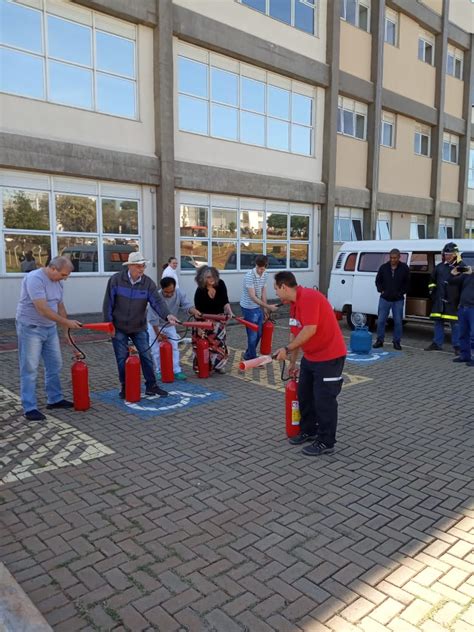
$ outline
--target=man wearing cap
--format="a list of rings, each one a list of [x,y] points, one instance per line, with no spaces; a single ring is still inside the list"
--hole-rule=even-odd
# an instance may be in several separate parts
[[[130,339],[138,351],[146,387],[145,395],[152,397],[157,396],[166,397],[169,393],[158,387],[154,371],[153,362],[149,348],[150,344],[147,328],[147,309],[148,303],[160,317],[175,325],[177,320],[169,311],[162,297],[158,294],[157,287],[153,280],[143,273],[148,262],[140,252],[129,253],[128,261],[124,263],[124,270],[113,275],[109,280],[105,294],[103,308],[104,320],[114,323],[115,335],[112,339],[113,346],[116,358],[121,386],[120,398],[125,398],[125,363],[128,356],[128,344]]]

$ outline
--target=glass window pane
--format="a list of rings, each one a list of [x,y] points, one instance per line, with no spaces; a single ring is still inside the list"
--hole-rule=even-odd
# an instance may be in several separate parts
[[[295,5],[295,27],[306,32],[310,34],[314,34],[314,9],[306,4],[303,3],[298,0],[296,0]]]
[[[238,104],[238,75],[216,68],[211,68],[211,90],[212,100],[227,104],[237,106]]]
[[[201,207],[185,205],[181,205],[180,210],[180,235],[186,237],[208,237],[208,209],[205,207]]]
[[[39,192],[10,189],[3,189],[3,215],[5,228],[18,229],[49,230],[49,195],[45,192]]]
[[[274,213],[267,213],[266,224],[266,236],[267,240],[280,240],[287,239],[287,227],[288,217],[286,214]]]
[[[421,239],[425,239],[426,237],[426,226],[424,225],[420,225],[419,223],[418,228],[418,237]]]
[[[96,199],[92,197],[69,195],[62,195],[58,194],[55,196],[56,214],[56,223],[58,231],[82,232],[97,232],[97,225]]]
[[[355,115],[356,121],[356,132],[355,134],[357,138],[361,139],[365,139],[365,118],[363,115],[357,114]]]
[[[292,121],[300,124],[310,126],[312,123],[312,98],[296,93],[292,93]]]
[[[4,0],[0,0],[0,42],[12,46],[22,48],[39,53],[43,52],[42,35],[42,16],[41,12]]]
[[[446,226],[446,236],[448,239],[452,239],[454,235],[453,234],[453,227],[451,226]]]
[[[237,244],[234,242],[228,242],[212,241],[212,265],[216,267],[220,270],[235,270],[237,267]]]
[[[457,147],[455,144],[451,144],[450,149],[450,161],[453,163],[457,164]]]
[[[241,238],[252,239],[263,239],[264,212],[260,211],[241,211],[240,216],[240,232]]]
[[[203,265],[209,265],[208,250],[208,241],[181,240],[180,245],[180,264],[181,270],[195,270]]]
[[[457,59],[455,59],[454,76],[459,79],[463,78],[462,77],[462,64],[461,60]]]
[[[356,0],[346,0],[346,21],[354,25],[356,24],[357,3]]]
[[[267,243],[266,254],[268,257],[268,265],[269,269],[283,269],[287,267],[287,243]]]
[[[421,139],[421,153],[426,156],[428,156],[429,152],[429,140],[427,136],[422,134]]]
[[[47,15],[48,35],[48,51],[49,55],[64,60],[82,64],[88,66],[92,66],[91,39],[91,28],[53,16]]]
[[[425,43],[425,61],[430,64],[432,64],[433,60],[433,48],[431,44],[427,43]]]
[[[423,40],[419,39],[418,42],[418,59],[422,61],[424,61],[424,56],[425,44]]]
[[[261,115],[243,111],[240,112],[240,142],[263,146],[265,145],[265,117]]]
[[[265,84],[261,82],[245,77],[241,77],[241,107],[245,109],[252,110],[256,112],[265,113]]]
[[[96,63],[99,70],[110,72],[126,76],[131,78],[135,78],[135,44],[132,40],[99,31],[96,31]]]
[[[291,24],[291,0],[269,0],[270,2],[269,13],[271,17],[278,19],[288,24]]]
[[[362,5],[359,5],[359,28],[360,28],[365,31],[368,31],[368,8]]]
[[[268,114],[282,119],[289,120],[289,99],[290,95],[289,91],[270,85],[267,86],[268,102]]]
[[[73,273],[83,273],[98,272],[99,268],[98,261],[98,252],[97,239],[92,237],[66,236],[57,238],[57,250],[59,255],[69,257],[73,265]]]
[[[304,127],[297,125],[291,125],[291,152],[298,153],[306,155],[311,155],[311,141],[312,129],[308,127]]]
[[[53,61],[49,61],[49,96],[51,100],[60,103],[92,109],[92,71]]]
[[[267,147],[280,150],[288,151],[289,147],[289,124],[275,119],[267,118]]]
[[[392,147],[393,143],[393,127],[390,123],[384,122],[382,123],[383,139],[383,145],[387,146],[388,147]]]
[[[7,273],[13,273],[26,272],[38,267],[45,266],[51,260],[51,241],[49,235],[5,234],[4,239],[6,270]]]
[[[454,73],[454,58],[453,56],[448,54],[447,57],[447,73],[451,75],[455,74]]]
[[[125,200],[113,199],[102,199],[102,224],[104,233],[129,234],[138,234],[138,202]]]
[[[310,220],[309,216],[295,215],[290,215],[290,238],[293,240],[309,240],[309,234]]]
[[[290,244],[290,268],[309,268],[309,244]]]
[[[208,135],[208,103],[202,100],[180,95],[179,98],[179,128],[184,131],[186,131]]]
[[[337,132],[342,133],[343,131],[343,112],[342,108],[338,108],[337,125]]]
[[[34,56],[3,48],[0,48],[0,91],[44,99],[44,60]]]
[[[442,156],[444,161],[449,161],[450,157],[450,145],[449,143],[444,141],[443,144],[442,152]]]
[[[109,238],[102,239],[103,245],[104,272],[121,272],[124,268],[123,263],[127,261],[130,253],[139,250],[139,242],[135,239]]]
[[[351,220],[348,218],[339,218],[340,231],[341,241],[350,241],[351,239]]]
[[[340,241],[339,219],[338,217],[334,217],[334,241],[336,242]]]
[[[352,230],[351,239],[354,240],[362,240],[362,223],[360,219],[352,219]]]
[[[237,210],[217,209],[212,209],[212,237],[218,237],[228,239],[237,237]]]
[[[240,269],[252,269],[255,265],[255,259],[258,254],[264,254],[264,246],[262,242],[247,242],[241,241],[240,246]]]
[[[385,41],[390,44],[395,45],[396,41],[396,24],[391,21],[386,19],[385,24]]]
[[[136,118],[135,88],[136,88],[135,82],[117,77],[100,73],[97,73],[97,107],[98,111],[125,117],[130,118]]]
[[[238,110],[235,108],[217,105],[213,103],[211,106],[211,135],[217,137],[234,140],[237,140],[238,116]]]
[[[205,64],[193,61],[183,57],[179,57],[178,66],[179,91],[207,98],[208,96],[208,66]]]
[[[350,111],[344,110],[343,109],[343,114],[344,134],[345,134],[353,136],[354,134],[354,113]]]
[[[345,9],[345,0],[340,0],[340,17],[344,19],[345,19],[346,12]]]
[[[266,0],[242,0],[242,4],[243,4],[250,7],[255,9],[263,13],[265,13],[265,8]]]
[[[421,136],[419,133],[415,133],[414,141],[414,145],[415,153],[420,154],[421,152]]]
[[[386,220],[377,220],[377,239],[381,240],[390,239],[390,234],[388,221]]]

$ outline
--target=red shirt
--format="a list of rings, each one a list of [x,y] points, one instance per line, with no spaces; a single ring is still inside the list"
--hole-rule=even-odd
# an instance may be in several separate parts
[[[319,291],[299,286],[297,290],[296,301],[291,303],[290,310],[290,331],[296,337],[305,325],[316,325],[317,329],[315,333],[302,347],[304,357],[310,361],[319,362],[332,360],[346,355],[347,351],[341,331],[333,310],[329,302]]]

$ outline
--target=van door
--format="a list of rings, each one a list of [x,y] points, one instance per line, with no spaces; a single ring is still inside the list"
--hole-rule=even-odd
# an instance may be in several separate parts
[[[344,311],[347,307],[352,305],[352,296],[354,276],[356,267],[357,253],[355,252],[350,253],[342,252],[337,255],[335,264],[331,274],[330,285],[328,291],[328,299],[330,303],[336,311]]]

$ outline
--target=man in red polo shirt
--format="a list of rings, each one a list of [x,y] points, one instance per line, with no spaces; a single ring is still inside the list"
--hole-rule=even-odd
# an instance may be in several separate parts
[[[304,455],[315,456],[333,453],[336,440],[337,416],[338,407],[337,399],[342,387],[342,372],[347,351],[343,337],[332,308],[327,300],[319,291],[299,286],[293,273],[284,271],[275,274],[274,287],[277,295],[283,303],[290,303],[290,342],[286,347],[279,349],[275,352],[276,359],[280,361],[290,359],[290,372],[294,372],[299,351],[303,351],[298,384],[298,396],[301,415],[300,433],[289,441],[292,445],[300,445],[310,440],[312,444],[302,449]]]

